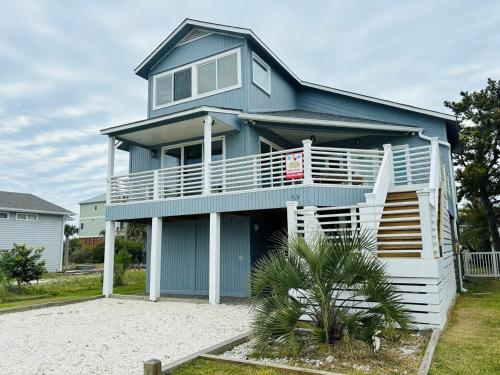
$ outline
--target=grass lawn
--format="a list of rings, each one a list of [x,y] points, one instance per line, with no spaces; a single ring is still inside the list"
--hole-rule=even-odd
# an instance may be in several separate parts
[[[171,372],[172,375],[190,375],[209,374],[224,375],[228,374],[235,375],[289,375],[296,374],[296,372],[280,371],[263,367],[224,363],[208,359],[199,358]]]
[[[440,340],[435,353],[430,373],[432,375],[476,374],[493,375],[500,374],[500,280],[476,280],[464,285],[468,292],[458,298],[451,317]]]
[[[7,302],[0,304],[0,309],[3,309],[38,304],[75,299],[86,297],[97,296],[102,294],[102,285],[101,276],[94,274],[73,276],[67,275],[55,274],[43,278],[41,283],[32,285],[19,289],[12,287],[7,297]],[[114,293],[121,294],[143,294],[145,286],[145,270],[133,271],[127,271],[125,278],[124,285],[120,286],[115,286]]]

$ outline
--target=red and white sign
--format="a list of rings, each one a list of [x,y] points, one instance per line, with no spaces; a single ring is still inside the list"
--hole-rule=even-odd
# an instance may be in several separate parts
[[[286,179],[297,179],[305,177],[304,176],[303,159],[303,155],[300,151],[299,153],[292,153],[286,155]]]

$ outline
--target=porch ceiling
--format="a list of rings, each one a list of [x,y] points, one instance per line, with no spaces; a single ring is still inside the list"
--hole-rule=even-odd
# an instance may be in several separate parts
[[[203,116],[199,117],[183,120],[177,122],[126,133],[119,136],[119,140],[128,141],[141,145],[150,146],[196,138],[203,137]],[[212,134],[222,133],[234,130],[233,127],[213,117],[214,122],[212,129]]]

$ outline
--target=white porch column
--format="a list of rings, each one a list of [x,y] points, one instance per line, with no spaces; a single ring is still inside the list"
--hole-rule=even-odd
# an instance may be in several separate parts
[[[162,230],[162,217],[152,217],[151,244],[151,250],[150,273],[150,283],[149,287],[150,291],[150,301],[156,301],[160,296],[161,265]]]
[[[210,222],[209,255],[209,304],[220,304],[220,213],[210,213]]]
[[[302,141],[303,145],[303,153],[304,151],[303,160],[304,176],[303,180],[303,184],[313,184],[312,171],[312,140],[308,139]]]
[[[297,210],[298,202],[294,201],[288,201],[286,202],[287,214],[287,234],[289,239],[293,238],[298,235],[297,216]]]
[[[204,133],[203,156],[204,163],[203,176],[204,185],[203,192],[205,194],[210,194],[210,164],[212,156],[212,118],[209,114],[204,117]]]
[[[106,204],[110,204],[111,202],[111,179],[114,175],[114,170],[115,148],[115,137],[110,136],[108,139],[108,153],[107,176],[107,189]]]
[[[115,229],[115,221],[105,221],[105,246],[103,278],[103,296],[109,297],[113,292],[114,261]]]

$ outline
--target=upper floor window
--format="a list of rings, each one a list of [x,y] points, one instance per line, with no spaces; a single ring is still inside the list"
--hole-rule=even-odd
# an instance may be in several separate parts
[[[158,74],[153,77],[153,108],[154,110],[183,102],[219,93],[241,87],[240,49],[227,52],[180,67],[173,70]]]
[[[0,219],[9,219],[9,213],[4,211],[1,211],[0,214]]]
[[[80,230],[83,230],[84,228],[84,223],[82,223],[84,222],[80,223]]]
[[[21,213],[16,213],[16,220],[32,221],[36,221],[38,219],[38,215],[37,214]]]
[[[252,55],[252,82],[267,93],[271,95],[271,71],[269,66],[260,58],[254,53]]]

